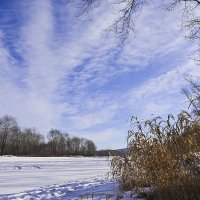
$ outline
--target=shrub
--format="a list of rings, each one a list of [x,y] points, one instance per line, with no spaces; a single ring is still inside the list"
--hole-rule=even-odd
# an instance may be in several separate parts
[[[127,143],[128,145],[128,151],[126,156],[115,156],[113,159],[111,164],[112,168],[112,173],[115,178],[119,178],[123,189],[133,189],[141,192],[145,187],[149,187],[152,193],[146,196],[150,199],[157,199],[161,200],[168,199],[172,200],[175,199],[200,199],[200,159],[198,154],[200,151],[200,118],[191,116],[188,112],[183,111],[176,117],[169,115],[167,120],[164,120],[159,117],[144,121],[139,121],[137,117],[132,117],[131,121],[132,129],[128,133]]]

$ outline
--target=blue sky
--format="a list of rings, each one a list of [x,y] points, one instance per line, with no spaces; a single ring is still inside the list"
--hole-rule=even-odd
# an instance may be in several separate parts
[[[184,75],[189,74],[196,77],[200,76],[200,69],[191,58],[196,45],[184,38],[185,33],[181,28],[181,15],[178,9],[171,12],[163,11],[160,5],[154,4],[144,7],[142,13],[137,19],[136,28],[138,33],[136,37],[131,34],[122,47],[112,35],[105,36],[104,30],[109,26],[116,17],[111,3],[103,1],[101,7],[94,10],[90,15],[77,18],[77,10],[73,4],[68,4],[63,0],[35,0],[31,1],[21,0],[0,0],[0,111],[0,115],[8,114],[15,116],[22,127],[35,127],[45,136],[51,128],[57,128],[74,135],[90,138],[97,144],[98,149],[105,148],[122,148],[126,146],[126,135],[129,128],[128,118],[132,115],[145,119],[151,117],[151,114],[158,115],[165,117],[168,113],[174,114],[187,107],[186,98],[179,92],[185,84]]]

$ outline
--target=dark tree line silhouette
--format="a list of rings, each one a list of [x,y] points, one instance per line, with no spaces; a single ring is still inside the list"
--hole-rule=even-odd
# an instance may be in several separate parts
[[[96,147],[93,141],[87,139],[74,136],[70,136],[68,133],[64,133],[59,130],[55,129],[51,129],[48,134],[46,138],[41,134],[34,128],[29,128],[21,129],[18,124],[14,117],[8,115],[4,115],[4,116],[0,118],[0,155],[30,156],[63,156],[74,155],[91,156],[95,155]]]

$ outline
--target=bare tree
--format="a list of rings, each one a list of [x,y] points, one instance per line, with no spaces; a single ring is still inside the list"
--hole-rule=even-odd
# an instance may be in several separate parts
[[[75,136],[71,138],[71,153],[75,155],[78,155],[80,153],[80,149],[81,139],[79,137],[75,137]]]
[[[87,156],[94,156],[96,151],[96,147],[93,141],[86,139],[85,143],[86,153]]]
[[[193,109],[192,110],[192,112],[195,116],[200,117],[200,80],[199,82],[200,78],[200,76],[196,82],[192,77],[187,76],[186,79],[187,83],[188,83],[187,87],[183,88],[182,91],[187,98],[189,102],[189,108]]]
[[[59,142],[61,134],[62,134],[61,131],[60,131],[57,129],[51,129],[49,132],[48,136],[49,144],[51,148],[51,154],[55,155],[58,154]]]
[[[25,155],[34,155],[39,154],[41,150],[40,151],[40,146],[43,142],[44,144],[44,138],[41,134],[37,132],[35,128],[27,128],[22,131],[20,144],[21,146],[21,150],[20,154]]]
[[[113,31],[117,34],[115,35],[122,40],[122,43],[128,37],[130,33],[136,33],[135,24],[137,17],[141,12],[142,8],[147,5],[151,4],[154,2],[151,0],[116,0],[111,2],[111,3],[120,5],[118,7],[115,13],[117,14],[117,18],[107,30],[109,31]],[[191,39],[197,39],[199,44],[200,34],[200,18],[199,14],[200,8],[200,0],[168,0],[167,2],[165,1],[166,6],[165,9],[169,11],[174,9],[174,8],[179,6],[183,7],[182,12],[182,23],[185,28],[189,32],[187,36]],[[78,0],[78,4],[79,4],[81,9],[80,14],[84,13],[89,12],[93,9],[99,6],[100,6],[102,1],[98,0]]]
[[[0,118],[0,154],[1,156],[7,153],[11,155],[24,155],[28,156],[32,155],[36,156],[37,155],[55,156],[74,155],[79,155],[90,156],[95,154],[96,149],[95,144],[91,141],[84,138],[77,137],[71,136],[67,133],[64,133],[57,129],[51,129],[49,132],[47,137],[48,141],[46,143],[44,136],[38,132],[35,128],[26,128],[22,130],[18,125],[16,120],[13,116],[6,115]]]
[[[1,118],[0,119],[0,131],[1,147],[1,157],[4,153],[8,137],[9,134],[12,133],[13,130],[17,125],[16,119],[14,117],[7,115],[6,115]]]
[[[21,130],[19,126],[15,126],[14,128],[13,126],[12,132],[8,135],[7,146],[8,146],[7,149],[6,153],[13,155],[18,155],[20,151],[20,144],[21,146],[20,142],[21,138],[20,139],[21,131]]]

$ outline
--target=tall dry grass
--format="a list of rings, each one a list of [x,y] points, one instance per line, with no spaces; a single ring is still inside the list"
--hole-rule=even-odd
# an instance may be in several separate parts
[[[132,130],[129,131],[127,139],[128,149],[127,155],[123,156],[115,156],[112,160],[112,175],[120,180],[122,189],[129,189],[138,191],[146,195],[147,199],[164,200],[189,200],[189,199],[193,200],[200,199],[200,155],[198,154],[200,151],[200,117],[195,115],[195,117],[184,111],[176,117],[169,115],[167,120],[164,120],[158,117],[151,120],[141,121],[136,117],[132,117],[131,122]],[[149,187],[151,192],[145,192],[144,188]]]

